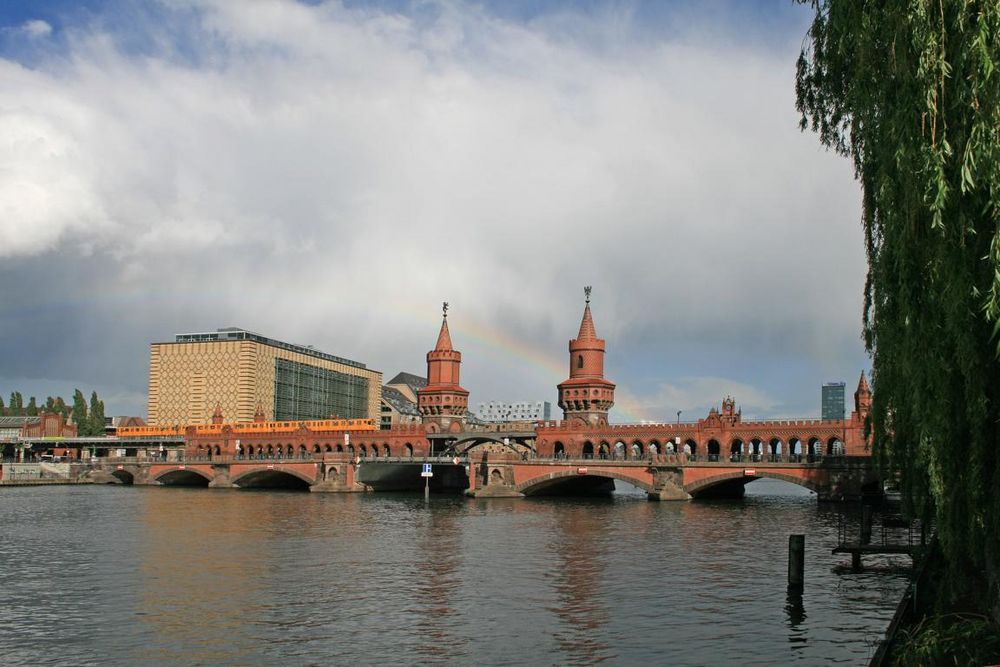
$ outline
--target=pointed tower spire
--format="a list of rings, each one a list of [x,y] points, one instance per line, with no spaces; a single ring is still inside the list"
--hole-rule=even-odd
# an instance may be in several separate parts
[[[223,424],[223,416],[220,403],[217,402],[212,418],[212,424]]]
[[[862,370],[857,389],[854,395],[855,401],[855,408],[858,414],[862,417],[870,412],[872,401],[872,393],[868,385],[864,371]]]
[[[603,365],[605,350],[605,340],[597,338],[590,307],[591,287],[587,285],[584,289],[586,299],[584,312],[579,334],[576,339],[569,341],[570,363],[570,378],[558,385],[559,395],[559,404],[566,420],[577,419],[591,426],[606,424],[608,411],[614,404],[614,383],[605,379]]]
[[[435,348],[435,351],[451,351],[453,349],[447,322],[447,313],[449,305],[448,302],[443,302],[443,320]]]
[[[427,353],[427,385],[417,391],[418,406],[425,424],[431,424],[433,429],[441,431],[461,430],[467,410],[469,392],[460,386],[461,353],[453,348],[447,321],[448,302],[443,302],[443,319],[435,349]]]
[[[585,303],[585,308],[577,340],[597,340],[596,329],[594,325],[590,308],[590,296],[592,287],[587,285],[584,289],[586,298]]]
[[[254,422],[262,422],[266,421],[265,413],[264,412],[262,403],[258,402],[255,413],[254,418]]]

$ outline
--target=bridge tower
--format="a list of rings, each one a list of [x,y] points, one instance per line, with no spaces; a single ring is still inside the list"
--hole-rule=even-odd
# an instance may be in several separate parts
[[[585,288],[586,304],[579,332],[577,338],[569,341],[570,362],[570,377],[558,385],[559,398],[558,405],[563,409],[565,421],[574,421],[590,426],[607,425],[607,413],[614,403],[615,384],[604,378],[605,340],[597,337],[590,307],[591,286]]]
[[[862,370],[857,389],[854,395],[855,401],[855,409],[859,417],[863,420],[871,411],[872,399],[872,393],[868,386],[864,372]]]
[[[463,428],[465,416],[467,412],[469,392],[460,386],[461,353],[453,348],[447,321],[448,305],[446,301],[443,305],[443,320],[435,349],[427,353],[427,385],[418,390],[418,407],[424,423],[430,425],[432,431],[445,432],[457,432]]]

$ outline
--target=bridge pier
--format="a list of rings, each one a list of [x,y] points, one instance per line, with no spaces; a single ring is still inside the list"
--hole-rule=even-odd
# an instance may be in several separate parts
[[[213,477],[212,478],[208,485],[209,488],[233,488],[234,486],[231,481],[230,468],[230,464],[217,464],[212,466]]]
[[[509,460],[490,461],[486,454],[477,462],[470,459],[469,484],[466,495],[478,498],[487,498],[506,497],[519,498],[525,495],[516,489],[514,467]]]
[[[325,462],[320,465],[317,481],[309,487],[310,492],[321,493],[355,493],[371,491],[370,487],[357,481],[357,467],[354,463],[347,461],[341,462]]]
[[[688,500],[692,497],[683,489],[683,471],[677,467],[666,468],[658,467],[653,469],[654,483],[653,490],[648,493],[648,499],[658,501],[679,501]]]

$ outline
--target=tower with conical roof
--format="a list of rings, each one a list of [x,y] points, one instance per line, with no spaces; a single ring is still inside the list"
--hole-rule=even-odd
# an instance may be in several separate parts
[[[862,419],[871,412],[872,393],[868,386],[864,371],[862,371],[859,381],[857,389],[854,395],[855,401],[855,410]]]
[[[460,386],[461,353],[453,348],[447,321],[448,302],[443,303],[443,319],[435,349],[427,353],[427,385],[418,390],[418,407],[424,423],[432,425],[432,430],[446,432],[461,429],[467,412],[469,392]]]
[[[565,419],[570,421],[577,420],[588,425],[607,425],[607,413],[614,403],[615,384],[604,378],[604,366],[605,340],[598,338],[591,314],[590,303],[591,286],[584,289],[586,301],[584,313],[577,338],[569,341],[570,363],[570,374],[568,379],[558,385],[559,399],[558,404],[563,410]]]

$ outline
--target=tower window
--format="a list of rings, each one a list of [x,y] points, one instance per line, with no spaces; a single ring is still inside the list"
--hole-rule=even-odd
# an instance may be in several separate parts
[[[582,355],[578,355],[577,364],[577,368],[581,370],[584,366],[584,361]]]

